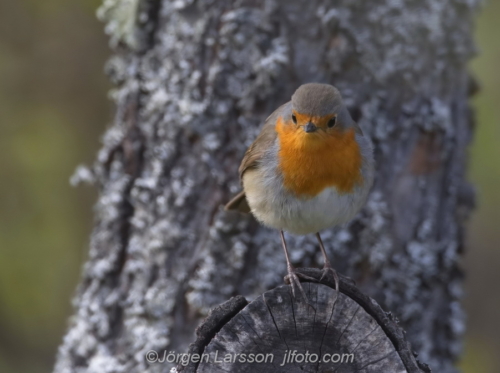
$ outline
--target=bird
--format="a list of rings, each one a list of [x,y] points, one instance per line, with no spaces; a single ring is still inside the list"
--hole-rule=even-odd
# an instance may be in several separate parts
[[[374,163],[372,143],[351,116],[338,89],[329,84],[317,83],[306,83],[297,88],[290,101],[277,108],[265,121],[260,133],[244,154],[239,170],[239,176],[243,190],[225,205],[225,210],[251,213],[262,225],[279,230],[288,272],[285,278],[290,284],[295,299],[294,284],[306,299],[299,277],[311,280],[308,276],[299,272],[292,266],[284,232],[299,235],[315,234],[324,260],[321,279],[328,273],[332,272],[337,292],[339,288],[338,274],[333,268],[326,252],[319,231],[349,222],[365,204],[374,179]]]

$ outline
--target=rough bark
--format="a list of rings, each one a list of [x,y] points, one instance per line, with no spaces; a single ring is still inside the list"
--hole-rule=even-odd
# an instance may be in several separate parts
[[[144,357],[148,350],[185,352],[199,322],[211,308],[239,293],[250,299],[281,283],[286,269],[277,232],[261,227],[250,217],[222,211],[221,205],[239,190],[237,167],[245,150],[256,135],[266,116],[289,98],[299,84],[312,81],[333,83],[340,89],[352,114],[375,144],[376,180],[366,207],[350,225],[322,233],[335,268],[356,280],[361,289],[398,317],[417,353],[435,372],[454,373],[453,364],[460,352],[465,317],[460,305],[462,275],[458,265],[463,245],[463,225],[474,196],[464,178],[467,145],[471,137],[471,114],[468,105],[469,81],[466,65],[474,51],[471,36],[472,19],[479,0],[331,1],[218,0],[106,0],[98,15],[105,20],[115,52],[106,69],[116,88],[112,93],[117,108],[114,121],[103,137],[103,146],[92,169],[79,168],[72,181],[94,180],[100,188],[88,260],[74,301],[75,312],[57,357],[55,372],[167,372],[170,364],[149,365]],[[314,237],[290,237],[288,241],[295,265],[318,266],[322,263]]]

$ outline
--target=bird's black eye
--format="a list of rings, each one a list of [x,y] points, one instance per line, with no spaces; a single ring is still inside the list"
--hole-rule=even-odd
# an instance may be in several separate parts
[[[296,114],[292,114],[292,120],[296,125],[297,123],[297,119],[295,115]]]
[[[336,122],[336,117],[331,118],[328,122],[328,124],[327,124],[329,128],[331,128],[335,126]]]

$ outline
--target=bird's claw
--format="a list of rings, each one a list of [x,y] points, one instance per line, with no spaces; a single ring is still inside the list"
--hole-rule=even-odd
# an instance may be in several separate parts
[[[328,272],[332,274],[335,286],[335,289],[338,293],[339,289],[339,277],[336,270],[331,267],[331,265],[327,264],[326,263],[322,270],[322,274],[319,281],[321,282],[325,276],[327,276]]]
[[[285,282],[289,283],[291,285],[293,298],[296,298],[295,291],[295,287],[296,285],[299,289],[302,295],[307,302],[307,297],[303,288],[300,282],[299,277],[303,278],[304,279],[312,281],[317,281],[312,277],[308,276],[302,273],[298,272],[293,268],[289,268],[288,273],[285,277]]]

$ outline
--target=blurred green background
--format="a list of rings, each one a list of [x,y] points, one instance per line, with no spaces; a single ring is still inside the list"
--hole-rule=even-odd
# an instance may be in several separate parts
[[[71,308],[70,299],[75,289],[86,253],[92,220],[92,206],[96,199],[95,188],[71,188],[68,181],[78,163],[91,164],[99,147],[99,138],[112,116],[112,106],[106,97],[110,86],[102,70],[109,53],[102,25],[94,17],[99,0],[0,0],[0,373],[38,373],[51,371],[57,347],[61,340]],[[477,20],[476,38],[482,54],[470,64],[482,86],[480,94],[474,98],[478,124],[473,145],[470,150],[469,178],[478,188],[478,207],[470,223],[468,238],[468,248],[464,263],[467,273],[465,306],[469,315],[466,351],[461,365],[466,373],[500,373],[500,320],[497,316],[500,308],[500,295],[496,288],[500,281],[500,249],[500,229],[496,227],[500,221],[500,44],[500,1],[496,0],[487,4]]]

